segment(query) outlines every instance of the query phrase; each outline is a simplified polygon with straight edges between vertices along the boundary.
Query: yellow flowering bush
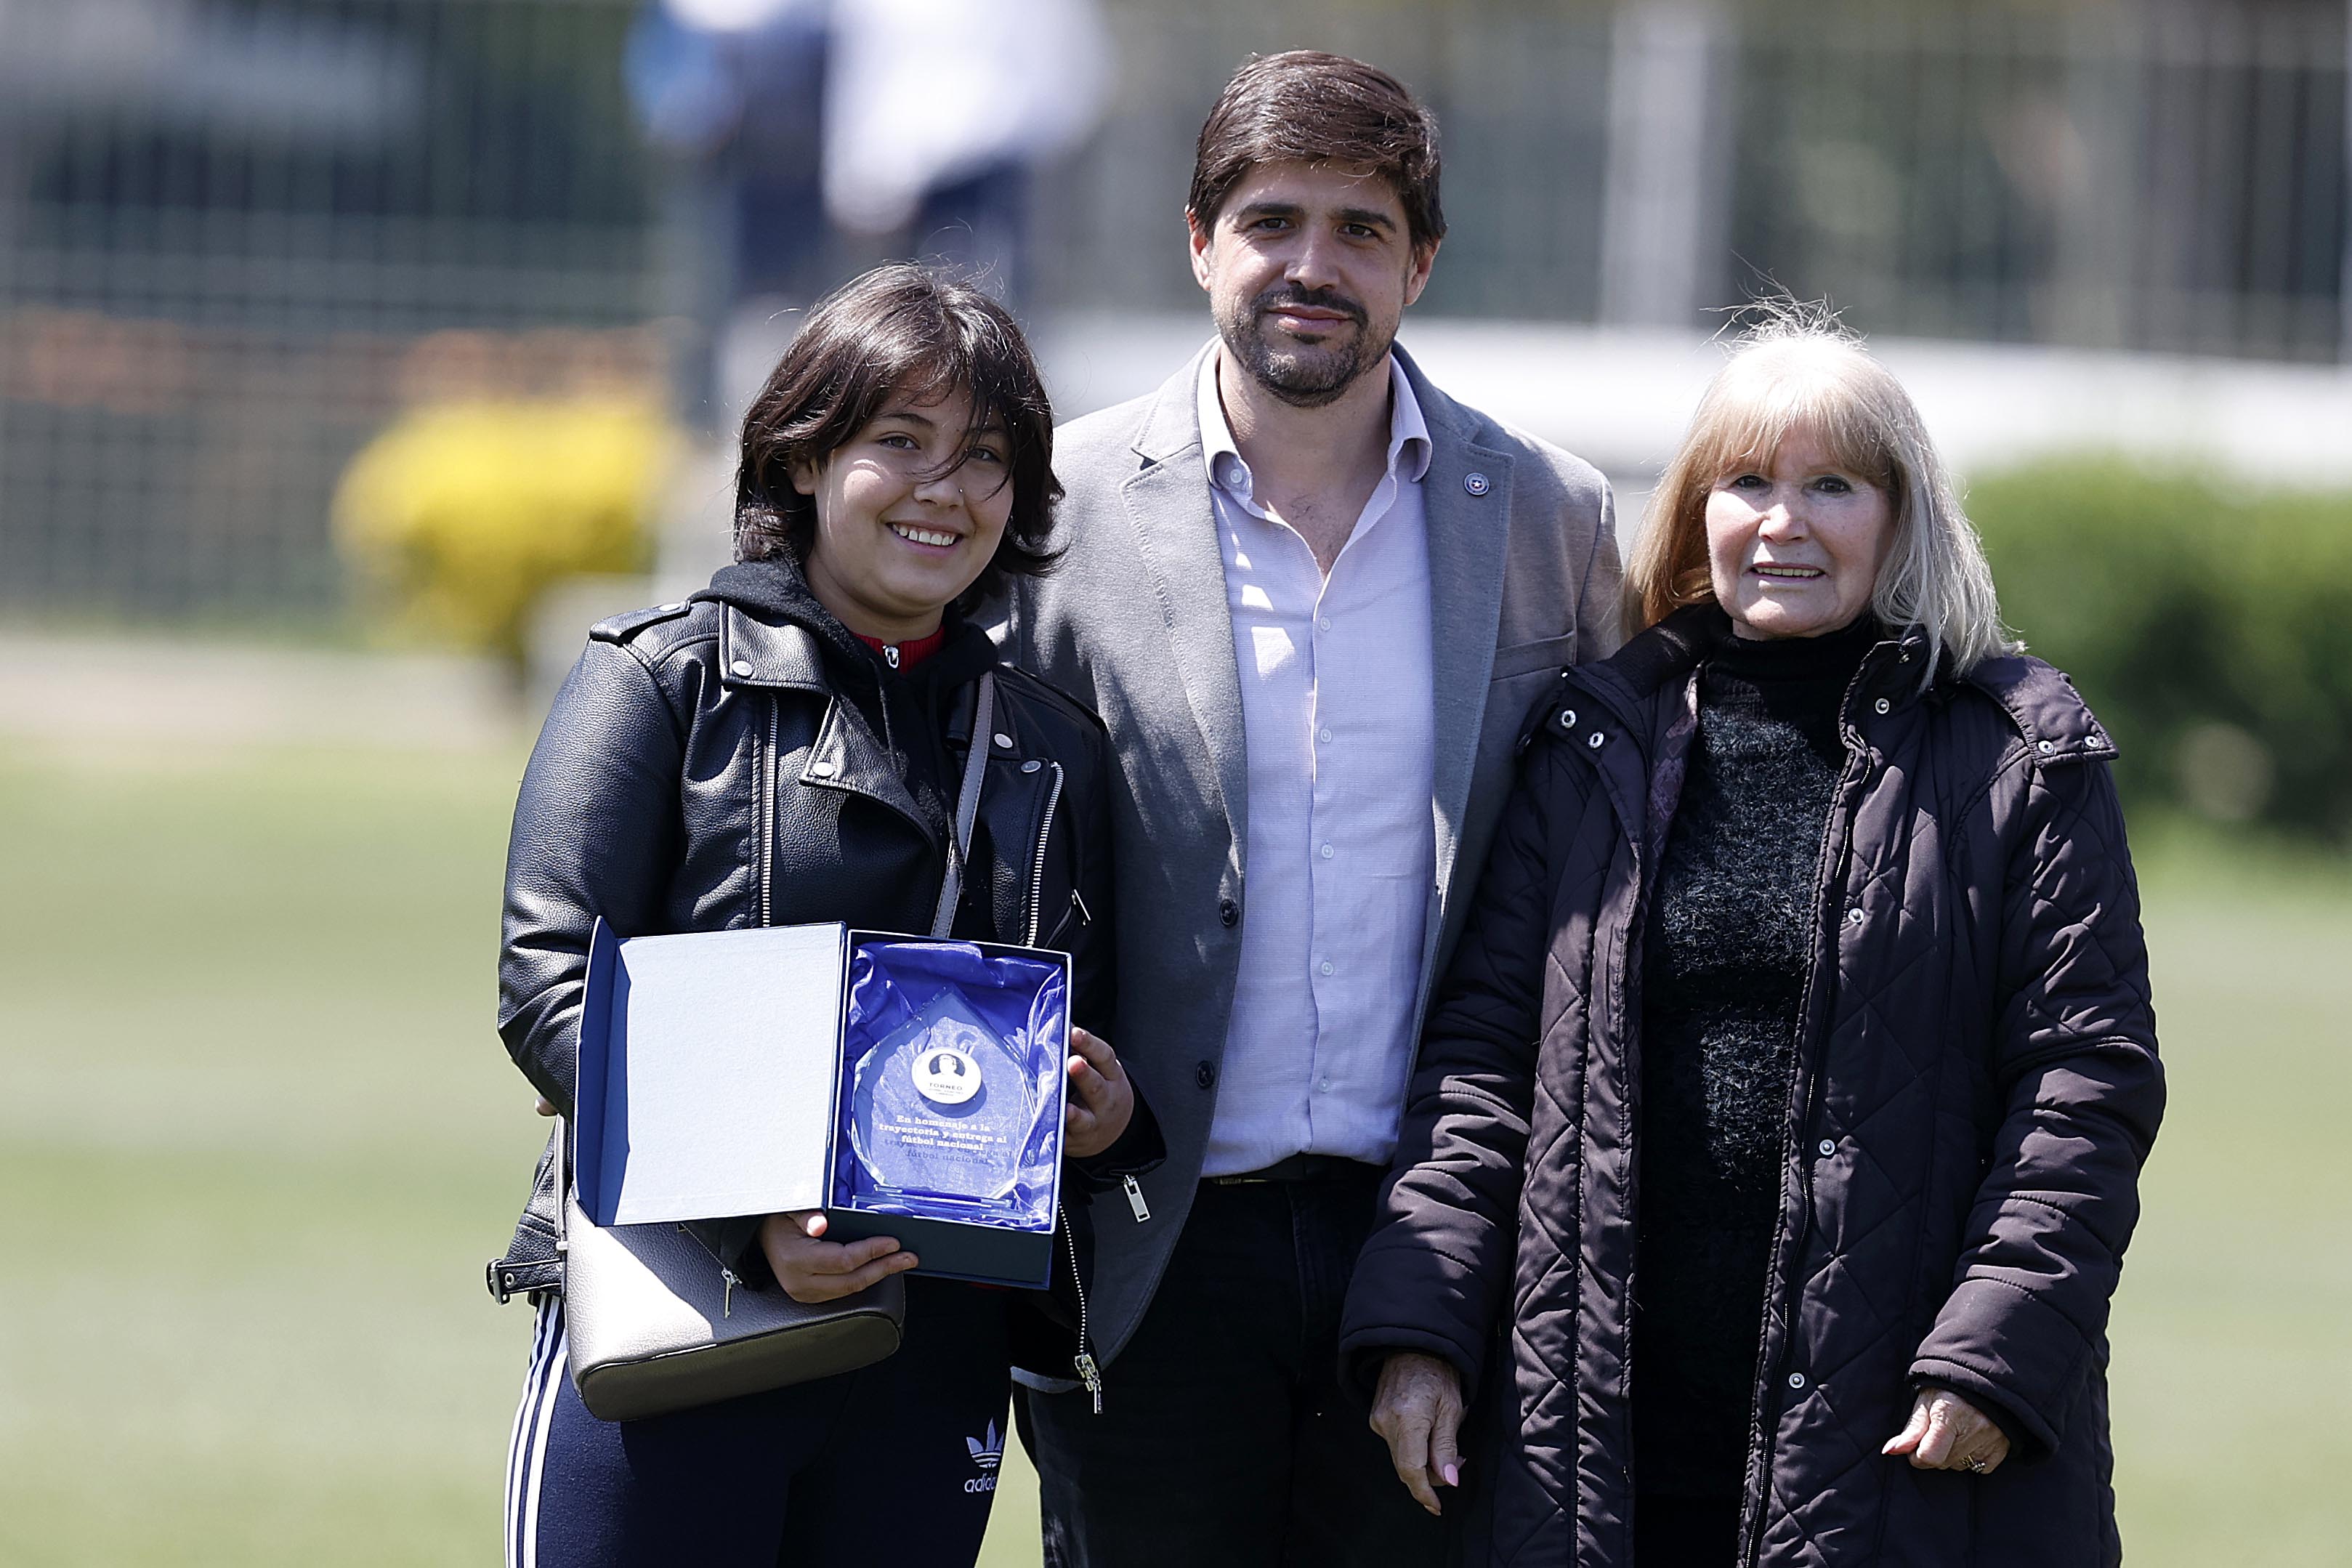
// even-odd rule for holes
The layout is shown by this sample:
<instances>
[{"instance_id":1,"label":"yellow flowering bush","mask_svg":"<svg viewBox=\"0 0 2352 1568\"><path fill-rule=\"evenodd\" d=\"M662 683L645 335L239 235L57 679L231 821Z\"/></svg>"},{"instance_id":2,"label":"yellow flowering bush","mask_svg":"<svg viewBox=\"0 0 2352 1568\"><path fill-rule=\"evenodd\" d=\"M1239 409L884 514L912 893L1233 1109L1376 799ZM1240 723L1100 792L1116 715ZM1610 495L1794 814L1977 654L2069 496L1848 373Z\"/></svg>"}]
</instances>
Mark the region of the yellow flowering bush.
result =
<instances>
[{"instance_id":1,"label":"yellow flowering bush","mask_svg":"<svg viewBox=\"0 0 2352 1568\"><path fill-rule=\"evenodd\" d=\"M425 405L404 414L355 455L338 484L332 513L336 542L361 578L363 597L383 608L401 632L520 658L531 605L545 587L567 575L641 572L649 564L654 511L677 437L656 406L639 398L605 397L551 400L478 400Z\"/></svg>"}]
</instances>

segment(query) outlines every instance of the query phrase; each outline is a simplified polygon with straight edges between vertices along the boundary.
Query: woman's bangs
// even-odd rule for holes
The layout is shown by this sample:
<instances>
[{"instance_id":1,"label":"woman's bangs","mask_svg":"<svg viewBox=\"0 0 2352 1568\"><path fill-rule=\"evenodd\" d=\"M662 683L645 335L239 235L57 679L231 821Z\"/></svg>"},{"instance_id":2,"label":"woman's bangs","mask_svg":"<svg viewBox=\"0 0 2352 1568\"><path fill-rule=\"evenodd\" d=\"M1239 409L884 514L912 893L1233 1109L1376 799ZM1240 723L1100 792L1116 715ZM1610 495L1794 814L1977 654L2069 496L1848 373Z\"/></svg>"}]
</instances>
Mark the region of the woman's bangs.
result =
<instances>
[{"instance_id":1,"label":"woman's bangs","mask_svg":"<svg viewBox=\"0 0 2352 1568\"><path fill-rule=\"evenodd\" d=\"M1885 489L1894 479L1893 449L1879 417L1846 378L1825 366L1795 375L1775 367L1770 374L1741 378L1751 385L1730 390L1708 433L1706 466L1711 479L1739 467L1769 464L1792 435L1804 430L1823 447L1831 465Z\"/></svg>"}]
</instances>

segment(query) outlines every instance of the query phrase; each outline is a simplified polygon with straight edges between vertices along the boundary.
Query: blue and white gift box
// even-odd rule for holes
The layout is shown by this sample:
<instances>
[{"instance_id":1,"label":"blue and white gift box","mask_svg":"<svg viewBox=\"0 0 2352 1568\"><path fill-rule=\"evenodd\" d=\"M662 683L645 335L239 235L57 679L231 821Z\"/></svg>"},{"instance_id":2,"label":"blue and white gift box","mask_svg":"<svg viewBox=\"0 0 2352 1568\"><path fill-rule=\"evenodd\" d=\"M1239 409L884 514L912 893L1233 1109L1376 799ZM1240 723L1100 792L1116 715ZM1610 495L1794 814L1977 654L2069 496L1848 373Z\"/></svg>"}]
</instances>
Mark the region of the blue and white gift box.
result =
<instances>
[{"instance_id":1,"label":"blue and white gift box","mask_svg":"<svg viewBox=\"0 0 2352 1568\"><path fill-rule=\"evenodd\" d=\"M878 933L830 923L621 939L600 921L592 938L576 1076L574 1185L583 1212L598 1226L692 1221L806 1209L824 1210L831 1241L889 1235L921 1259L919 1273L1043 1289L1051 1272L1066 1084L1070 980L1067 955L1041 950Z\"/></svg>"}]
</instances>

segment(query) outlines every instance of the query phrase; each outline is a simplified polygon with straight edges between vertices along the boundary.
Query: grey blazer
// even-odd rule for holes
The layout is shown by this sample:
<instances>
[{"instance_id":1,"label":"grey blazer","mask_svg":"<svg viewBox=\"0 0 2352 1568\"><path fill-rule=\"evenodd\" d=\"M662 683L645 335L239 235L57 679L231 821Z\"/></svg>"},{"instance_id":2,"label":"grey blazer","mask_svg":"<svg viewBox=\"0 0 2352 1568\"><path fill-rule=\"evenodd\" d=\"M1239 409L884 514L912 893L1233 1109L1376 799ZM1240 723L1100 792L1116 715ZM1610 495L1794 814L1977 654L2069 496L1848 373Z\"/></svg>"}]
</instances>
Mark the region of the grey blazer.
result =
<instances>
[{"instance_id":1,"label":"grey blazer","mask_svg":"<svg viewBox=\"0 0 2352 1568\"><path fill-rule=\"evenodd\" d=\"M1118 764L1111 784L1116 902L1117 1048L1160 1117L1169 1157L1144 1183L1150 1219L1134 1224L1118 1204L1099 1219L1090 1328L1103 1363L1115 1357L1140 1321L1190 1208L1211 1123L1246 908L1246 774L1238 669L1196 408L1198 377L1212 343L1152 395L1078 420L1056 431L1055 468L1067 493L1055 512L1055 542L1066 551L1057 571L1015 581L1003 629L1013 658L1092 707L1108 725ZM1436 705L1432 828L1436 854L1417 1008L1452 951L1514 772L1514 744L1523 717L1566 665L1607 656L1617 646L1621 578L1608 486L1587 463L1465 408L1435 388L1401 348L1395 351L1420 403L1434 448L1425 478Z\"/></svg>"}]
</instances>

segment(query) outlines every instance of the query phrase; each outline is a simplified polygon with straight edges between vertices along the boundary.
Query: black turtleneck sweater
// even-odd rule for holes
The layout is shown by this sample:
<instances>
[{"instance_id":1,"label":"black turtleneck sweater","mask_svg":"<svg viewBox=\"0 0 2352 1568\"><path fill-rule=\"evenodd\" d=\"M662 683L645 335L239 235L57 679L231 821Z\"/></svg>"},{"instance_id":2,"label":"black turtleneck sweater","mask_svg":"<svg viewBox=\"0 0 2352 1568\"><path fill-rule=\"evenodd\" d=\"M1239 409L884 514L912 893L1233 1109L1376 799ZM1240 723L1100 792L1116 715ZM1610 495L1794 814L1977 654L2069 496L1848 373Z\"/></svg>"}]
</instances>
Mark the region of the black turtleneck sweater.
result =
<instances>
[{"instance_id":1,"label":"black turtleneck sweater","mask_svg":"<svg viewBox=\"0 0 2352 1568\"><path fill-rule=\"evenodd\" d=\"M1775 1231L1799 1016L1811 961L1813 904L1828 810L1845 754L1839 724L1843 696L1880 628L1867 614L1853 626L1821 637L1758 642L1735 637L1721 621L1702 655L1697 723L1682 792L1651 894L1643 952L1638 1224L1632 1375L1636 1487L1648 1497L1736 1502L1742 1490L1767 1272Z\"/></svg>"}]
</instances>

